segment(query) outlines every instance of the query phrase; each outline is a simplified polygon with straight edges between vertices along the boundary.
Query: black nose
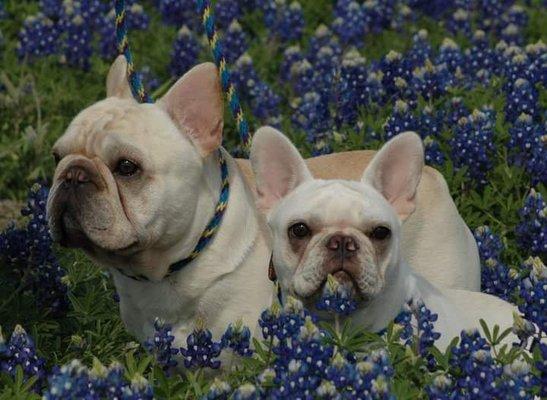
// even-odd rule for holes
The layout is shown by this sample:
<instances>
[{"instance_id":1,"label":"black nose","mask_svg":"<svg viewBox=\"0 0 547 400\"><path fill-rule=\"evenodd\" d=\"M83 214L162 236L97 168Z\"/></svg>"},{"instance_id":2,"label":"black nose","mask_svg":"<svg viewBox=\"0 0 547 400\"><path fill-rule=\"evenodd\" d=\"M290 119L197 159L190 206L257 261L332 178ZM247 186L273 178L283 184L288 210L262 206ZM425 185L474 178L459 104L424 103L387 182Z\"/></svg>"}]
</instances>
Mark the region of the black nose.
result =
<instances>
[{"instance_id":1,"label":"black nose","mask_svg":"<svg viewBox=\"0 0 547 400\"><path fill-rule=\"evenodd\" d=\"M86 183L90 181L89 173L83 168L79 166L75 166L68 169L65 175L64 180L66 184L72 185L76 185Z\"/></svg>"},{"instance_id":2,"label":"black nose","mask_svg":"<svg viewBox=\"0 0 547 400\"><path fill-rule=\"evenodd\" d=\"M343 257L349 257L353 255L358 249L359 251L359 246L354 238L351 236L336 234L331 236L327 242L326 246L329 251L334 252Z\"/></svg>"}]
</instances>

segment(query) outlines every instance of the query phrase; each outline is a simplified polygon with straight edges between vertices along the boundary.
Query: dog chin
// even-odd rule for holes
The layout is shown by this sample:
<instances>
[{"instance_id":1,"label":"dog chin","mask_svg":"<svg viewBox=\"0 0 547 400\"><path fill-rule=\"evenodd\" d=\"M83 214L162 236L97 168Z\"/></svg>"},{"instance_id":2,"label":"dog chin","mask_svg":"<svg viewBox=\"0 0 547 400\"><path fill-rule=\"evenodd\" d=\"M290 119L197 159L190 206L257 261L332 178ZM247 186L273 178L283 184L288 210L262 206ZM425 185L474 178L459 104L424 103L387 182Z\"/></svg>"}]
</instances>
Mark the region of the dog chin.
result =
<instances>
[{"instance_id":1,"label":"dog chin","mask_svg":"<svg viewBox=\"0 0 547 400\"><path fill-rule=\"evenodd\" d=\"M369 297L366 293L362 293L352 275L345 271L340 270L333 274L334 279L350 294L351 298L359 304L364 303ZM300 293L293 284L292 295L300 299L309 309L315 309L315 304L323 295L327 282L326 278L314 289L312 289L311 293Z\"/></svg>"}]
</instances>

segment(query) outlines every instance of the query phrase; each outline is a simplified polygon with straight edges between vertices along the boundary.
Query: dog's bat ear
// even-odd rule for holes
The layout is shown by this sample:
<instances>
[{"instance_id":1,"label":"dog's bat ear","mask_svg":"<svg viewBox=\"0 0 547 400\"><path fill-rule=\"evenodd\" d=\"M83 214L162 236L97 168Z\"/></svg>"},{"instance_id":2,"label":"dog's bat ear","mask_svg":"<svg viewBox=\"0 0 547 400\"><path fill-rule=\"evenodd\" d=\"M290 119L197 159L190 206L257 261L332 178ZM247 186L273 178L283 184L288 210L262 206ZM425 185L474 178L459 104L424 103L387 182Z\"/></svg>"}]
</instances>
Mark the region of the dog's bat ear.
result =
<instances>
[{"instance_id":1,"label":"dog's bat ear","mask_svg":"<svg viewBox=\"0 0 547 400\"><path fill-rule=\"evenodd\" d=\"M125 58L123 55L119 55L111 66L107 75L106 86L107 97L117 97L125 99L133 99L131 89L127 77L127 63Z\"/></svg>"},{"instance_id":2,"label":"dog's bat ear","mask_svg":"<svg viewBox=\"0 0 547 400\"><path fill-rule=\"evenodd\" d=\"M223 104L218 71L214 63L203 63L194 67L176 82L158 103L170 116L177 126L189 136L202 155L206 156L219 147L222 141L223 119Z\"/></svg>"},{"instance_id":3,"label":"dog's bat ear","mask_svg":"<svg viewBox=\"0 0 547 400\"><path fill-rule=\"evenodd\" d=\"M420 181L424 164L424 151L422 142L419 136L413 132L405 132L396 136L385 144L374 157L363 173L362 182L371 185L387 199L395 209L400 218L404 220L415 211L417 187Z\"/></svg>"},{"instance_id":4,"label":"dog's bat ear","mask_svg":"<svg viewBox=\"0 0 547 400\"><path fill-rule=\"evenodd\" d=\"M256 179L258 199L257 206L263 211L269 211L285 196L306 180L313 179L311 174L299 152L286 136L272 127L266 126L258 129L253 138L250 155L250 160Z\"/></svg>"}]
</instances>

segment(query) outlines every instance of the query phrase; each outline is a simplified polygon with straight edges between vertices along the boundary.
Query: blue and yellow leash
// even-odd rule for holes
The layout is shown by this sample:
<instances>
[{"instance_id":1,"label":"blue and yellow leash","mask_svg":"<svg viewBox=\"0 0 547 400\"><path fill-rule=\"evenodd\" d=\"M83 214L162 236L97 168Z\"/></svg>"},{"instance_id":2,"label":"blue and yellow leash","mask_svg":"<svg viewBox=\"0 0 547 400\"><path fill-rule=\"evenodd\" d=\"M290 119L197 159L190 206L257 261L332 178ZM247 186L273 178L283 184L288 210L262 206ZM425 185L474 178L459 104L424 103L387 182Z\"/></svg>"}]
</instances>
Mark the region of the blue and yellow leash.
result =
<instances>
[{"instance_id":1,"label":"blue and yellow leash","mask_svg":"<svg viewBox=\"0 0 547 400\"><path fill-rule=\"evenodd\" d=\"M223 51L219 35L215 28L214 15L209 1L196 0L197 7L202 16L202 22L212 50L215 63L218 69L222 88L227 97L231 113L235 120L244 150L247 152L250 146L249 128L242 109L236 89L230 78L230 74ZM218 155L219 165L221 172L221 186L219 198L216 205L214 214L207 225L190 255L183 259L170 265L168 272L165 277L169 276L183 268L199 256L215 236L223 219L228 204L230 189L228 168L222 150L219 148ZM134 96L140 103L152 103L152 99L146 91L138 73L136 72L129 44L126 16L125 0L115 0L116 24L116 41L119 54L123 54L127 62L127 78ZM121 274L134 280L141 281L150 281L145 275L130 275L121 269L117 269Z\"/></svg>"}]
</instances>

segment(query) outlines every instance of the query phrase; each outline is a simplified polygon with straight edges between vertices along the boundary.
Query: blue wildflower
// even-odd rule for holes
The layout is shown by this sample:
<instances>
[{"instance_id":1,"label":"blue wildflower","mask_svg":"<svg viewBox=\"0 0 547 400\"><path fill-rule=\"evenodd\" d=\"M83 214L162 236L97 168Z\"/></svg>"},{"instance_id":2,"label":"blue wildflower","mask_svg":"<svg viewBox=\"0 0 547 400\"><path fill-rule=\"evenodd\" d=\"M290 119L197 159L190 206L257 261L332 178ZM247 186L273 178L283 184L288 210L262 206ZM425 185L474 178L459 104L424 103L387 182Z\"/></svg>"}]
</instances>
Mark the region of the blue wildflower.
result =
<instances>
[{"instance_id":1,"label":"blue wildflower","mask_svg":"<svg viewBox=\"0 0 547 400\"><path fill-rule=\"evenodd\" d=\"M523 113L525 113L535 117L538 111L538 95L537 91L529 81L525 79L519 78L514 83L512 88L509 93L507 93L505 109L505 117L508 122L513 122Z\"/></svg>"},{"instance_id":2,"label":"blue wildflower","mask_svg":"<svg viewBox=\"0 0 547 400\"><path fill-rule=\"evenodd\" d=\"M25 381L32 377L38 378L33 389L38 389L41 385L45 377L45 360L37 355L35 346L32 339L20 325L16 325L8 343L3 342L5 341L0 332L0 371L7 373L13 377L15 376L17 367L21 367Z\"/></svg>"},{"instance_id":3,"label":"blue wildflower","mask_svg":"<svg viewBox=\"0 0 547 400\"><path fill-rule=\"evenodd\" d=\"M242 29L241 25L237 21L233 20L230 24L223 38L222 44L227 63L233 63L241 56L246 52L247 48L247 43L246 36Z\"/></svg>"},{"instance_id":4,"label":"blue wildflower","mask_svg":"<svg viewBox=\"0 0 547 400\"><path fill-rule=\"evenodd\" d=\"M408 53L406 57L408 58L414 67L423 66L426 60L430 59L432 57L433 51L428 38L428 32L424 29L420 29L417 33L413 35L412 42L412 46Z\"/></svg>"},{"instance_id":5,"label":"blue wildflower","mask_svg":"<svg viewBox=\"0 0 547 400\"><path fill-rule=\"evenodd\" d=\"M223 349L230 348L236 353L242 356L251 356L253 353L250 347L250 342L251 334L250 330L247 326L243 326L241 320L235 324L230 324L225 332L222 337L221 344Z\"/></svg>"},{"instance_id":6,"label":"blue wildflower","mask_svg":"<svg viewBox=\"0 0 547 400\"><path fill-rule=\"evenodd\" d=\"M410 82L412 71L412 64L408 59L404 58L402 54L392 50L391 49L386 56L382 58L381 64L381 70L383 74L382 78L382 82L387 95L392 96L402 91L401 85L408 86L408 82Z\"/></svg>"},{"instance_id":7,"label":"blue wildflower","mask_svg":"<svg viewBox=\"0 0 547 400\"><path fill-rule=\"evenodd\" d=\"M229 0L218 0L215 4L214 12L215 16L215 21L218 27L222 29L226 29L232 23L240 18L242 14L241 5L240 7L239 1Z\"/></svg>"},{"instance_id":8,"label":"blue wildflower","mask_svg":"<svg viewBox=\"0 0 547 400\"><path fill-rule=\"evenodd\" d=\"M469 115L470 111L465 105L461 97L455 97L450 100L449 109L448 113L446 115L446 120L445 122L447 126L452 126L456 125L461 118Z\"/></svg>"},{"instance_id":9,"label":"blue wildflower","mask_svg":"<svg viewBox=\"0 0 547 400\"><path fill-rule=\"evenodd\" d=\"M178 349L171 347L175 338L172 334L171 329L171 325L166 324L160 319L156 318L154 322L154 330L155 330L153 338L147 339L144 343L144 348L155 357L157 363L161 366L163 370L167 372L177 365L177 361L173 358L178 353Z\"/></svg>"},{"instance_id":10,"label":"blue wildflower","mask_svg":"<svg viewBox=\"0 0 547 400\"><path fill-rule=\"evenodd\" d=\"M462 8L457 8L459 9L455 10L448 20L446 25L449 32L450 32L454 35L462 34L469 37L471 33L471 16L469 11Z\"/></svg>"},{"instance_id":11,"label":"blue wildflower","mask_svg":"<svg viewBox=\"0 0 547 400\"><path fill-rule=\"evenodd\" d=\"M227 382L219 380L217 377L210 386L207 393L204 397L204 400L228 400L231 392L231 386Z\"/></svg>"},{"instance_id":12,"label":"blue wildflower","mask_svg":"<svg viewBox=\"0 0 547 400\"><path fill-rule=\"evenodd\" d=\"M59 52L59 45L58 40L61 33L57 25L50 19L42 14L28 17L24 21L23 26L18 35L19 41L17 47L17 52L19 59L27 59L33 61L39 58L55 54Z\"/></svg>"},{"instance_id":13,"label":"blue wildflower","mask_svg":"<svg viewBox=\"0 0 547 400\"><path fill-rule=\"evenodd\" d=\"M367 91L368 81L367 83L368 73L366 66L366 59L360 55L358 51L353 50L346 53L343 58L337 92L338 96L336 104L337 108L337 113L336 117L338 126L346 124L353 125L357 122L359 108L367 105L371 100L368 95Z\"/></svg>"},{"instance_id":14,"label":"blue wildflower","mask_svg":"<svg viewBox=\"0 0 547 400\"><path fill-rule=\"evenodd\" d=\"M527 276L522 279L520 285L520 295L523 301L518 307L524 318L536 325L544 336L547 332L547 314L545 313L547 297L547 268L539 257L531 257L522 264L522 270L526 272Z\"/></svg>"},{"instance_id":15,"label":"blue wildflower","mask_svg":"<svg viewBox=\"0 0 547 400\"><path fill-rule=\"evenodd\" d=\"M453 40L449 38L445 38L442 43L440 47L439 52L435 60L436 65L444 64L449 72L454 74L458 71L462 71L464 67L465 58L459 47Z\"/></svg>"},{"instance_id":16,"label":"blue wildflower","mask_svg":"<svg viewBox=\"0 0 547 400\"><path fill-rule=\"evenodd\" d=\"M332 26L333 30L341 40L342 44L346 45L363 46L364 38L366 27L366 21L363 7L358 2L354 1L349 2L342 0L343 1L338 1L335 7L335 13L338 17L333 21Z\"/></svg>"},{"instance_id":17,"label":"blue wildflower","mask_svg":"<svg viewBox=\"0 0 547 400\"><path fill-rule=\"evenodd\" d=\"M265 12L265 19L266 25L269 29L271 36L278 37L283 42L299 40L303 33L305 23L302 8L298 1L293 1L288 6L285 0L275 0L273 7L267 15Z\"/></svg>"},{"instance_id":18,"label":"blue wildflower","mask_svg":"<svg viewBox=\"0 0 547 400\"><path fill-rule=\"evenodd\" d=\"M441 134L444 127L444 116L442 110L435 111L431 106L425 106L422 111L419 117L417 131L422 138L429 136L434 138L438 138Z\"/></svg>"},{"instance_id":19,"label":"blue wildflower","mask_svg":"<svg viewBox=\"0 0 547 400\"><path fill-rule=\"evenodd\" d=\"M313 35L310 39L307 51L307 59L312 63L314 63L320 49L324 47L329 47L333 51L335 56L340 57L342 53L342 49L337 38L333 35L330 29L325 25L321 23L315 31Z\"/></svg>"},{"instance_id":20,"label":"blue wildflower","mask_svg":"<svg viewBox=\"0 0 547 400\"><path fill-rule=\"evenodd\" d=\"M435 376L431 383L425 387L425 391L427 395L429 400L451 400L455 398L453 387L453 382L449 375L445 374L440 374Z\"/></svg>"},{"instance_id":21,"label":"blue wildflower","mask_svg":"<svg viewBox=\"0 0 547 400\"><path fill-rule=\"evenodd\" d=\"M180 352L184 358L184 364L186 368L201 368L206 367L214 369L218 369L220 366L220 361L216 359L220 354L222 349L220 343L213 341L212 334L209 330L202 328L197 328L186 338L187 347L180 348Z\"/></svg>"},{"instance_id":22,"label":"blue wildflower","mask_svg":"<svg viewBox=\"0 0 547 400\"><path fill-rule=\"evenodd\" d=\"M298 99L293 103L295 110L292 116L292 121L295 126L305 131L307 136L307 141L312 144L313 149L312 152L315 155L324 154L330 152L330 148L329 143L331 135L332 119L327 101L317 92L307 92L302 98Z\"/></svg>"},{"instance_id":23,"label":"blue wildflower","mask_svg":"<svg viewBox=\"0 0 547 400\"><path fill-rule=\"evenodd\" d=\"M157 0L157 5L162 16L163 21L171 25L178 27L185 25L189 25L196 28L200 23L199 18L196 18L195 4L194 0Z\"/></svg>"},{"instance_id":24,"label":"blue wildflower","mask_svg":"<svg viewBox=\"0 0 547 400\"><path fill-rule=\"evenodd\" d=\"M63 45L63 51L61 59L61 62L71 66L79 68L85 71L89 70L90 66L90 59L93 51L92 48L92 34L82 15L76 13L66 24L66 38Z\"/></svg>"},{"instance_id":25,"label":"blue wildflower","mask_svg":"<svg viewBox=\"0 0 547 400\"><path fill-rule=\"evenodd\" d=\"M171 52L170 72L172 76L177 77L181 76L196 64L200 49L200 46L198 41L187 26L183 26L178 32L177 37L173 45Z\"/></svg>"},{"instance_id":26,"label":"blue wildflower","mask_svg":"<svg viewBox=\"0 0 547 400\"><path fill-rule=\"evenodd\" d=\"M233 396L233 400L258 400L261 398L259 389L254 385L250 383L245 383L240 386L234 391Z\"/></svg>"},{"instance_id":27,"label":"blue wildflower","mask_svg":"<svg viewBox=\"0 0 547 400\"><path fill-rule=\"evenodd\" d=\"M541 194L533 189L531 189L522 208L518 211L521 221L517 226L515 230L518 244L521 249L533 255L539 255L546 254L547 250L547 206Z\"/></svg>"},{"instance_id":28,"label":"blue wildflower","mask_svg":"<svg viewBox=\"0 0 547 400\"><path fill-rule=\"evenodd\" d=\"M305 58L304 60L297 62L292 66L291 71L291 80L294 92L298 95L301 96L312 91L314 87L314 71L312 65Z\"/></svg>"},{"instance_id":29,"label":"blue wildflower","mask_svg":"<svg viewBox=\"0 0 547 400\"><path fill-rule=\"evenodd\" d=\"M127 9L127 22L128 28L136 30L144 30L148 29L150 18L143 8L143 6L137 3L132 3Z\"/></svg>"},{"instance_id":30,"label":"blue wildflower","mask_svg":"<svg viewBox=\"0 0 547 400\"><path fill-rule=\"evenodd\" d=\"M439 144L436 139L435 139L427 135L423 140L425 156L425 161L426 165L435 166L440 166L444 165L445 161L445 157L444 153L441 149Z\"/></svg>"},{"instance_id":31,"label":"blue wildflower","mask_svg":"<svg viewBox=\"0 0 547 400\"><path fill-rule=\"evenodd\" d=\"M280 69L281 78L286 81L290 80L291 76L291 71L294 65L299 62L303 61L304 57L299 46L295 45L287 48L283 53L283 58Z\"/></svg>"},{"instance_id":32,"label":"blue wildflower","mask_svg":"<svg viewBox=\"0 0 547 400\"><path fill-rule=\"evenodd\" d=\"M316 305L317 309L324 311L331 312L345 316L350 314L357 309L357 302L353 299L351 291L344 285L339 282L331 275L329 275L320 299L317 301Z\"/></svg>"},{"instance_id":33,"label":"blue wildflower","mask_svg":"<svg viewBox=\"0 0 547 400\"><path fill-rule=\"evenodd\" d=\"M456 168L459 169L465 166L468 168L466 175L474 182L481 186L486 185L486 174L491 169L492 165L491 155L494 149L493 142L493 122L487 118L486 114L478 110L474 110L474 112L468 117L461 118L455 128L453 137L450 141L452 159Z\"/></svg>"},{"instance_id":34,"label":"blue wildflower","mask_svg":"<svg viewBox=\"0 0 547 400\"><path fill-rule=\"evenodd\" d=\"M73 361L61 367L54 367L52 374L48 377L49 387L44 393L44 400L61 400L69 398L80 399L88 398L90 391L90 379L88 371L78 360L73 360Z\"/></svg>"},{"instance_id":35,"label":"blue wildflower","mask_svg":"<svg viewBox=\"0 0 547 400\"><path fill-rule=\"evenodd\" d=\"M405 101L397 100L392 114L386 121L383 126L384 131L385 139L388 140L397 135L406 131L413 131L417 130L418 126L417 122L415 118L409 110L409 106Z\"/></svg>"},{"instance_id":36,"label":"blue wildflower","mask_svg":"<svg viewBox=\"0 0 547 400\"><path fill-rule=\"evenodd\" d=\"M442 73L447 70L444 67L438 68L433 65L427 58L424 62L424 66L417 68L413 71L412 76L411 84L414 90L426 100L429 101L436 99L445 93L448 85L450 82L450 75Z\"/></svg>"},{"instance_id":37,"label":"blue wildflower","mask_svg":"<svg viewBox=\"0 0 547 400\"><path fill-rule=\"evenodd\" d=\"M369 398L383 400L394 400L395 398L391 391L391 381L394 375L394 371L385 348L373 351L356 364L356 369L357 375L353 383L353 388L351 392L352 398Z\"/></svg>"},{"instance_id":38,"label":"blue wildflower","mask_svg":"<svg viewBox=\"0 0 547 400\"><path fill-rule=\"evenodd\" d=\"M494 71L495 63L494 51L490 47L485 32L481 30L477 30L473 36L472 42L473 46L465 51L466 63L466 69L467 73L473 76L480 70L484 69L488 71Z\"/></svg>"},{"instance_id":39,"label":"blue wildflower","mask_svg":"<svg viewBox=\"0 0 547 400\"><path fill-rule=\"evenodd\" d=\"M539 139L539 142L532 150L531 156L528 159L525 164L525 168L528 173L531 177L531 181L532 185L543 184L547 184L547 134L543 134Z\"/></svg>"}]
</instances>

